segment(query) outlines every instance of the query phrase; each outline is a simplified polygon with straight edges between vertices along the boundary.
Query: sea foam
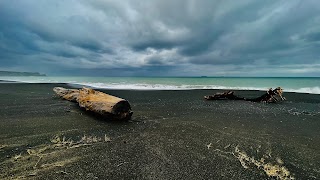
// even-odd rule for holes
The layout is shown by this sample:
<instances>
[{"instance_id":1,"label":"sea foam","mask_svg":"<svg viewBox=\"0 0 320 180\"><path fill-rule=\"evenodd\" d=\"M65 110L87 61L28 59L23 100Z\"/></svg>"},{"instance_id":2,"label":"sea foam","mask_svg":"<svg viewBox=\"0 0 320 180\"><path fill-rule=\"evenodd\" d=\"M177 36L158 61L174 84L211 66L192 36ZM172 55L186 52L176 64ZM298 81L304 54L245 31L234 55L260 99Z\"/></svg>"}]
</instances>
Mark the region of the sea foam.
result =
<instances>
[{"instance_id":1,"label":"sea foam","mask_svg":"<svg viewBox=\"0 0 320 180\"><path fill-rule=\"evenodd\" d=\"M237 84L243 80L238 78L237 80L230 85L219 85L224 84L223 82L217 83L213 81L209 83L207 82L203 84L183 84L179 81L180 79L173 81L169 78L165 79L166 81L159 83L157 78L149 80L149 82L144 82L143 83L144 79L136 79L130 80L124 79L118 80L115 78L104 79L104 77L93 78L83 77L18 77L1 77L2 80L15 81L19 82L32 83L65 83L81 85L88 86L95 88L107 89L138 90L183 90L206 89L241 90L258 90L265 91L270 88L275 88L274 82L272 82L276 80L273 78L271 83L260 83L260 85L256 85L257 79L253 81L245 84L239 85ZM295 84L288 87L282 86L285 92L307 93L314 94L320 94L320 87L316 85L318 80L308 86L304 87L298 83L292 83ZM286 84L287 79L280 79L278 84ZM249 84L255 84L257 87L251 86L246 86ZM182 79L184 80L187 78ZM261 81L260 79L257 80Z\"/></svg>"},{"instance_id":2,"label":"sea foam","mask_svg":"<svg viewBox=\"0 0 320 180\"><path fill-rule=\"evenodd\" d=\"M91 83L85 82L83 83L76 83L76 84L88 86L96 88L107 89L131 90L185 90L206 89L213 89L234 90L258 90L263 91L268 89L271 87L244 87L230 86L208 85L177 85L155 84L135 84L109 83L111 84L105 83ZM320 87L305 87L296 89L292 88L287 88L283 87L284 91L288 92L305 93L316 94L320 94Z\"/></svg>"}]
</instances>

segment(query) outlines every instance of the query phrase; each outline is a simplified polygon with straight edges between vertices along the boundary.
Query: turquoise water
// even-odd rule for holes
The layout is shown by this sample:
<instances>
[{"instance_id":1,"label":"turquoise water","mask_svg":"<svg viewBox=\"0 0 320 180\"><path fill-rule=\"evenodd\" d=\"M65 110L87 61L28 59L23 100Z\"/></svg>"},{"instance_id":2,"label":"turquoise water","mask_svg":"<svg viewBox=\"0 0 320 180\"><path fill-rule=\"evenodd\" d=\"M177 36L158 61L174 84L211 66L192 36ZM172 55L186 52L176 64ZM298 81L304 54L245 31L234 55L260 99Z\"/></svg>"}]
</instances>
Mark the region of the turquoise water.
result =
<instances>
[{"instance_id":1,"label":"turquoise water","mask_svg":"<svg viewBox=\"0 0 320 180\"><path fill-rule=\"evenodd\" d=\"M268 78L264 77L255 78L249 77L178 77L107 77L49 77L0 77L0 79L32 83L72 83L91 86L97 88L120 89L150 90L175 90L198 89L226 89L249 90L265 90L272 87L274 88L280 86L287 92L294 92L307 93L320 94L320 77L300 77L296 78L292 77L288 78L280 77L281 78L272 77Z\"/></svg>"}]
</instances>

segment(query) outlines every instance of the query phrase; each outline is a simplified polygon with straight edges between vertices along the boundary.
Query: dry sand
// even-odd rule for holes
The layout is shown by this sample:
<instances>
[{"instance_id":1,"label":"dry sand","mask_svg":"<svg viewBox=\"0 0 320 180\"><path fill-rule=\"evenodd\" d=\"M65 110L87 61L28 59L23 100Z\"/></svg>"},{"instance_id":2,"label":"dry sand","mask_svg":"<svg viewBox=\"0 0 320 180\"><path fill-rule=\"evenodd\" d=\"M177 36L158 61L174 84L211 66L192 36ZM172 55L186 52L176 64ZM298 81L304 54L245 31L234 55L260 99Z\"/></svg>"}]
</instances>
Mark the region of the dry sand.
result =
<instances>
[{"instance_id":1,"label":"dry sand","mask_svg":"<svg viewBox=\"0 0 320 180\"><path fill-rule=\"evenodd\" d=\"M280 104L268 104L237 101L204 101L202 96L219 92L216 90L156 91L103 90L104 92L124 98L130 101L134 112L132 120L128 122L118 122L96 117L78 108L76 104L57 98L51 89L56 86L69 87L65 84L36 84L0 83L0 179L15 179L19 178L34 179L189 179L320 179L320 95L315 95L288 93L283 94L289 100ZM238 95L249 97L259 96L263 92L253 91L236 91Z\"/></svg>"}]
</instances>

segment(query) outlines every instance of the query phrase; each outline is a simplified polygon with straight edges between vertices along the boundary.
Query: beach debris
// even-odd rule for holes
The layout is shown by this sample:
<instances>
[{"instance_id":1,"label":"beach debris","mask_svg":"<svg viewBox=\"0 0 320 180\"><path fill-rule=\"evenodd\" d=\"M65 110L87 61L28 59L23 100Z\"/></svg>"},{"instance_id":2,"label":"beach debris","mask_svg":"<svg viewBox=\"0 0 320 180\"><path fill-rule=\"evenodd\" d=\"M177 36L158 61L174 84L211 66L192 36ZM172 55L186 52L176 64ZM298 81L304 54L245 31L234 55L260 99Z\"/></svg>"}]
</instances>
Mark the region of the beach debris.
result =
<instances>
[{"instance_id":1,"label":"beach debris","mask_svg":"<svg viewBox=\"0 0 320 180\"><path fill-rule=\"evenodd\" d=\"M267 154L264 154L261 158L257 157L251 156L241 149L239 145L229 144L228 145L221 149L218 148L211 150L219 154L219 156L227 158L232 157L238 160L241 166L245 169L251 169L262 170L268 177L276 179L285 180L293 180L295 179L294 175L290 172L288 168L284 166L284 161L279 157L277 157L274 161L270 155L272 150L268 149L265 153ZM227 152L225 147L228 147L229 150Z\"/></svg>"},{"instance_id":2,"label":"beach debris","mask_svg":"<svg viewBox=\"0 0 320 180\"><path fill-rule=\"evenodd\" d=\"M119 167L125 164L130 163L128 162L123 162L117 165L117 167Z\"/></svg>"},{"instance_id":3,"label":"beach debris","mask_svg":"<svg viewBox=\"0 0 320 180\"><path fill-rule=\"evenodd\" d=\"M224 149L225 149L229 148L231 144L229 144L225 146Z\"/></svg>"},{"instance_id":4,"label":"beach debris","mask_svg":"<svg viewBox=\"0 0 320 180\"><path fill-rule=\"evenodd\" d=\"M17 155L16 154L13 158L15 162L16 161L21 158L22 158L22 153L21 153Z\"/></svg>"},{"instance_id":5,"label":"beach debris","mask_svg":"<svg viewBox=\"0 0 320 180\"><path fill-rule=\"evenodd\" d=\"M261 160L256 159L253 157L248 156L246 152L240 150L238 145L237 147L236 145L234 152L232 152L233 156L238 159L241 164L244 167L242 168L248 169L250 164L255 166L259 169L262 169L267 175L267 176L275 178L282 180L291 180L295 179L287 168L283 166L283 162L279 157L278 159L277 157L277 163L265 162L267 160L263 158L259 159ZM280 159L280 163L279 160L279 159Z\"/></svg>"},{"instance_id":6,"label":"beach debris","mask_svg":"<svg viewBox=\"0 0 320 180\"><path fill-rule=\"evenodd\" d=\"M111 138L109 137L105 134L104 139L105 142L111 142Z\"/></svg>"},{"instance_id":7,"label":"beach debris","mask_svg":"<svg viewBox=\"0 0 320 180\"><path fill-rule=\"evenodd\" d=\"M67 137L63 135L56 135L51 138L47 143L34 146L31 147L29 146L17 154L9 157L11 158L0 163L0 168L7 168L7 170L2 169L3 174L0 173L0 179L28 179L32 176L37 176L44 172L54 169L59 171L64 169L58 169L60 168L77 161L82 158L76 153L80 148L97 145L110 142L111 138L106 134L98 136L94 135L87 135L86 134L79 136Z\"/></svg>"},{"instance_id":8,"label":"beach debris","mask_svg":"<svg viewBox=\"0 0 320 180\"><path fill-rule=\"evenodd\" d=\"M247 98L236 96L233 91L228 91L221 93L217 93L213 95L204 96L205 99L208 100L242 100L254 102L259 102L274 103L286 100L286 98L282 96L283 92L283 89L280 87L278 87L274 89L270 88L266 93L261 96L257 98Z\"/></svg>"},{"instance_id":9,"label":"beach debris","mask_svg":"<svg viewBox=\"0 0 320 180\"><path fill-rule=\"evenodd\" d=\"M6 144L2 145L0 143L0 150L3 149L9 145L4 145Z\"/></svg>"},{"instance_id":10,"label":"beach debris","mask_svg":"<svg viewBox=\"0 0 320 180\"><path fill-rule=\"evenodd\" d=\"M82 89L68 89L61 87L56 87L52 89L56 94L62 98L73 102L77 102L81 108L83 108L87 110L111 119L122 120L129 120L133 113L130 105L128 101L124 99L117 97L98 91L88 88L83 87Z\"/></svg>"}]
</instances>

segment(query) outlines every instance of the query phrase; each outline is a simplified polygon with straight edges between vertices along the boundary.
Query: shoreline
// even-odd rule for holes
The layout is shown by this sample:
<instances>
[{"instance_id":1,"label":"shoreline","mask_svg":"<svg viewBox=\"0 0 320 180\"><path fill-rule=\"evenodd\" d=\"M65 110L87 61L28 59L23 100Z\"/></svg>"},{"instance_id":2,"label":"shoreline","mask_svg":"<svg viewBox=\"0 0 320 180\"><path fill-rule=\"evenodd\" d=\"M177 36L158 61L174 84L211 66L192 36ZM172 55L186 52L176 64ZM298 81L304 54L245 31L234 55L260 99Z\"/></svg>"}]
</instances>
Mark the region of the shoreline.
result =
<instances>
[{"instance_id":1,"label":"shoreline","mask_svg":"<svg viewBox=\"0 0 320 180\"><path fill-rule=\"evenodd\" d=\"M281 78L241 78L242 77L234 78L172 78L132 77L86 77L64 76L59 77L2 77L2 79L29 83L67 83L76 84L93 87L96 89L133 90L187 90L210 89L235 90L253 90L266 91L270 88L275 88L279 86L286 92L291 92L313 94L320 94L320 78Z\"/></svg>"},{"instance_id":2,"label":"shoreline","mask_svg":"<svg viewBox=\"0 0 320 180\"><path fill-rule=\"evenodd\" d=\"M23 83L25 82L12 81L4 80L0 80L0 83Z\"/></svg>"},{"instance_id":3,"label":"shoreline","mask_svg":"<svg viewBox=\"0 0 320 180\"><path fill-rule=\"evenodd\" d=\"M67 84L0 83L0 160L2 168L0 172L0 179L21 178L91 179L95 178L106 179L209 179L269 179L276 178L283 179L291 177L298 179L315 179L320 178L320 161L319 157L320 147L320 113L319 109L320 95L293 93L283 93L288 101L277 104L255 103L244 101L205 101L202 96L221 91L219 90L192 90L188 91L164 90L155 91L115 90L97 89L103 92L126 99L130 102L134 113L131 121L127 122L112 121L94 116L79 108L77 104L58 98L51 89L56 86L71 87ZM261 95L260 91L234 91L238 95L246 97ZM278 172L265 171L262 167L268 167Z\"/></svg>"},{"instance_id":4,"label":"shoreline","mask_svg":"<svg viewBox=\"0 0 320 180\"><path fill-rule=\"evenodd\" d=\"M205 89L207 88L200 89L202 88L196 89L189 88L191 89L130 89L106 88L96 87L88 85L73 83L63 83L65 82L59 83L45 82L41 83L35 82L35 83L16 81L0 80L0 83L13 83L20 84L18 83L25 84L58 84L65 85L71 88L79 88L86 87L101 91L105 90L116 91L116 90L123 91L198 91L200 90L209 91L211 90L219 92L231 91L238 92L244 91L253 92L265 92L269 89L264 90L260 90L244 89L218 89L220 88L214 89ZM285 94L289 93L311 95L320 95L320 94L315 93L297 92L285 91L285 89L284 88L284 92ZM270 88L274 88L276 87L272 87Z\"/></svg>"}]
</instances>

